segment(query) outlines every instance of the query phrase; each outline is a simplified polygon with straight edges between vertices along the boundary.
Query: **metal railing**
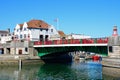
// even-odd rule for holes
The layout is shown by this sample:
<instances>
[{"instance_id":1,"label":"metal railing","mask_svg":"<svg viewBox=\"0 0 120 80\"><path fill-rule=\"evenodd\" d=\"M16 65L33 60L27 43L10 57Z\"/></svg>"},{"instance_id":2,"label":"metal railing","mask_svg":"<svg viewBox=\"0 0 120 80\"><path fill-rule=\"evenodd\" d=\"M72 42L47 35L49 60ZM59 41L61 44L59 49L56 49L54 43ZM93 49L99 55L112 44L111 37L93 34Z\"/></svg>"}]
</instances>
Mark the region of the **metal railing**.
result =
<instances>
[{"instance_id":1,"label":"metal railing","mask_svg":"<svg viewBox=\"0 0 120 80\"><path fill-rule=\"evenodd\" d=\"M88 39L66 39L62 40L64 39L59 40L55 40L41 41L36 41L35 40L34 45L53 45L66 44L99 44L108 43L108 38L90 38Z\"/></svg>"}]
</instances>

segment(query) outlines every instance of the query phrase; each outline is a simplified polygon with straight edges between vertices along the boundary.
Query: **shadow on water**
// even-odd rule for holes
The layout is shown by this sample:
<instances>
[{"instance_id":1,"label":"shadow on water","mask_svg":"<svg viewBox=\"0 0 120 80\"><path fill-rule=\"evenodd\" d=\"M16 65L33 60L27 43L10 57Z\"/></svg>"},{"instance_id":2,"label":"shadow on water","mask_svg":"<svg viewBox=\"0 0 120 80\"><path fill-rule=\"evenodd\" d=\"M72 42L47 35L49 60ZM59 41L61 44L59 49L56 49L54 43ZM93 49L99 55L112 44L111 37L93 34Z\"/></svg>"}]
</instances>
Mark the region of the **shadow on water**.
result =
<instances>
[{"instance_id":1,"label":"shadow on water","mask_svg":"<svg viewBox=\"0 0 120 80\"><path fill-rule=\"evenodd\" d=\"M40 80L64 80L65 79L70 80L75 79L73 78L78 76L72 76L70 75L74 75L76 74L72 71L70 65L72 64L58 64L54 63L56 64L46 64L40 67L40 69L38 73L39 79Z\"/></svg>"},{"instance_id":2,"label":"shadow on water","mask_svg":"<svg viewBox=\"0 0 120 80\"><path fill-rule=\"evenodd\" d=\"M72 56L67 53L52 53L54 54L49 54L42 57L40 58L46 63L67 63L72 62Z\"/></svg>"}]
</instances>

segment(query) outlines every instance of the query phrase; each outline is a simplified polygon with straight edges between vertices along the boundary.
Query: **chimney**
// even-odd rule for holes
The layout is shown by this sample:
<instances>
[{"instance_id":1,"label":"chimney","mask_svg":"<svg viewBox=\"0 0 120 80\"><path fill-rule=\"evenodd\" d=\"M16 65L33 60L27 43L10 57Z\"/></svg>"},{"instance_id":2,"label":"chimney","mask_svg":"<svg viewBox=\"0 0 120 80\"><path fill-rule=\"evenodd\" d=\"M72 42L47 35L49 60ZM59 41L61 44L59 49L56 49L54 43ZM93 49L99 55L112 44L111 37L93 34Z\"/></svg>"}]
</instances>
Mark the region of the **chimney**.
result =
<instances>
[{"instance_id":1,"label":"chimney","mask_svg":"<svg viewBox=\"0 0 120 80\"><path fill-rule=\"evenodd\" d=\"M118 36L117 27L118 26L114 26L113 28L113 32L112 36Z\"/></svg>"}]
</instances>

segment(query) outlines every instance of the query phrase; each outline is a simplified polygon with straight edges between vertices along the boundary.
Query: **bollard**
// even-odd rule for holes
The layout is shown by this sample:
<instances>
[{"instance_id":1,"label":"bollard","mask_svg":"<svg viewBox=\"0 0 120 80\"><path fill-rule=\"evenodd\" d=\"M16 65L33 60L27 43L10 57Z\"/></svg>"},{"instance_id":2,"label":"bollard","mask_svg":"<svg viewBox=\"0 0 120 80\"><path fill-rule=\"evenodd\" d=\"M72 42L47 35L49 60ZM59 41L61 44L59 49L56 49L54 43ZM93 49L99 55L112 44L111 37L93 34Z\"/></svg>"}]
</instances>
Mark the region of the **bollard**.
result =
<instances>
[{"instance_id":1,"label":"bollard","mask_svg":"<svg viewBox=\"0 0 120 80\"><path fill-rule=\"evenodd\" d=\"M19 59L19 71L21 71L22 65L22 61L23 60Z\"/></svg>"}]
</instances>

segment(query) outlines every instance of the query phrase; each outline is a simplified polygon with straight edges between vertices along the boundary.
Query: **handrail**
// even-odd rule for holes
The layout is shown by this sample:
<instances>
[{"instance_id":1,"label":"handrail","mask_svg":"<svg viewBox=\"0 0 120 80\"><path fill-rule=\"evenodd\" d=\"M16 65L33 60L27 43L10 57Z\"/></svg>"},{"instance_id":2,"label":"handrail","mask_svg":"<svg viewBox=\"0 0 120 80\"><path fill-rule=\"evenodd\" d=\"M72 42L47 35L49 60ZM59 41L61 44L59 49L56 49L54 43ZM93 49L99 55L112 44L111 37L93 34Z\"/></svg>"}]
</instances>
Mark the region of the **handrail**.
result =
<instances>
[{"instance_id":1,"label":"handrail","mask_svg":"<svg viewBox=\"0 0 120 80\"><path fill-rule=\"evenodd\" d=\"M98 43L96 44L104 43L108 43L108 38L90 38L86 39L66 39L62 40L64 39L59 40L55 40L41 41L36 41L35 40L34 45L53 45L66 44L93 44Z\"/></svg>"}]
</instances>

